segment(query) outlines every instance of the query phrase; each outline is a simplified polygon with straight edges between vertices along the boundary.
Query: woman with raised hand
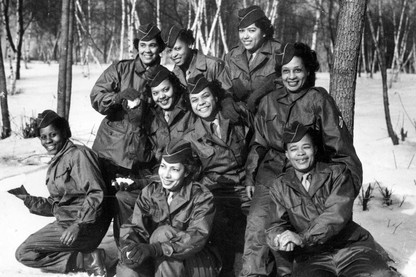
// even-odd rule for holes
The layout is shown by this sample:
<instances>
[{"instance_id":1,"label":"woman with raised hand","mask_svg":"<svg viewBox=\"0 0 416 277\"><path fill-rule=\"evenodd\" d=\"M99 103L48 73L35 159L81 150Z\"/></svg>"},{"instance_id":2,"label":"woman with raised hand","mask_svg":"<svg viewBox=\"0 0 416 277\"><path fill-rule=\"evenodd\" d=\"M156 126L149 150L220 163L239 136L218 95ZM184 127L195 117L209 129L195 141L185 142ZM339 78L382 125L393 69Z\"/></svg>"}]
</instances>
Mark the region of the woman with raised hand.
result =
<instances>
[{"instance_id":1,"label":"woman with raised hand","mask_svg":"<svg viewBox=\"0 0 416 277\"><path fill-rule=\"evenodd\" d=\"M111 219L106 199L107 190L100 171L98 159L95 153L84 146L76 145L70 140L71 132L68 121L51 110L45 110L39 117L40 141L49 154L53 156L47 171L46 185L50 194L48 198L29 195L24 189L10 191L25 202L31 213L44 216L54 216L56 220L28 237L19 247L16 252L16 257L18 261L29 267L39 268L45 272L66 273L76 271L85 271L96 276L106 276L106 269L104 263L104 250L97 248L108 229Z\"/></svg>"},{"instance_id":2,"label":"woman with raised hand","mask_svg":"<svg viewBox=\"0 0 416 277\"><path fill-rule=\"evenodd\" d=\"M297 121L319 133L320 141L318 145L322 151L319 160L343 164L351 171L353 178L353 191L357 196L362 184L362 166L354 148L351 135L344 123L342 116L334 100L324 88L315 87L316 72L319 68L319 63L315 52L308 45L299 42L285 44L276 56L276 73L284 85L271 92L261 99L254 122L255 126L255 133L251 144L246 167L247 179L246 184L255 189L247 221L243 267L242 276L261 275L267 275L266 264L268 256L268 249L265 239L265 230L268 224L270 199L269 190L272 181L276 179L289 165L285 155L285 150L282 138L284 128ZM285 259L277 262L277 266L282 276L290 271L290 263L285 263Z\"/></svg>"},{"instance_id":3,"label":"woman with raised hand","mask_svg":"<svg viewBox=\"0 0 416 277\"><path fill-rule=\"evenodd\" d=\"M134 46L138 53L135 59L118 61L107 68L97 80L90 94L92 107L105 116L97 132L92 149L98 153L106 181L115 185L117 202L115 209L114 234L117 243L118 240L119 227L128 220L133 211L135 201L139 191L147 184L147 178L151 173L152 167L150 145L146 132L146 122L145 117L148 113L148 98L146 92L146 80L145 75L148 70L160 63L160 54L164 49L165 45L160 35L160 31L153 23L139 26L134 42Z\"/></svg>"},{"instance_id":4,"label":"woman with raised hand","mask_svg":"<svg viewBox=\"0 0 416 277\"><path fill-rule=\"evenodd\" d=\"M275 71L275 52L280 49L281 44L273 38L274 32L274 28L262 9L258 6L254 5L238 11L239 24L238 28L240 43L229 51L225 57L225 67L219 79L222 84L222 88L228 92L229 97L225 98L222 102L223 109L226 116L233 120L239 116L238 113L242 114L246 116L247 123L252 128L252 121L260 99L275 87L274 82L276 78Z\"/></svg>"},{"instance_id":5,"label":"woman with raised hand","mask_svg":"<svg viewBox=\"0 0 416 277\"><path fill-rule=\"evenodd\" d=\"M174 74L178 77L182 84L186 86L189 79L194 77L199 74L203 74L209 81L217 80L224 67L224 62L221 60L212 56L203 54L202 51L194 48L195 39L191 30L182 28L176 25L173 25L168 28L162 30L162 37L167 47L168 55L174 63L175 65L173 69Z\"/></svg>"}]
</instances>

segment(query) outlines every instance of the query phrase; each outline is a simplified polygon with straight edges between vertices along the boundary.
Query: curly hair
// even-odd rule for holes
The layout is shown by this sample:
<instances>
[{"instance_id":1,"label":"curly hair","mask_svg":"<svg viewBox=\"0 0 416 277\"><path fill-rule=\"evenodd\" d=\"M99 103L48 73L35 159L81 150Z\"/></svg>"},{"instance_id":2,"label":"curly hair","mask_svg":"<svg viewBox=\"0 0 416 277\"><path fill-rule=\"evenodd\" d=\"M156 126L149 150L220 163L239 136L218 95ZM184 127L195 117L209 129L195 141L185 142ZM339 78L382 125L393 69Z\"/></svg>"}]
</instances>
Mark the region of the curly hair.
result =
<instances>
[{"instance_id":1,"label":"curly hair","mask_svg":"<svg viewBox=\"0 0 416 277\"><path fill-rule=\"evenodd\" d=\"M311 87L315 86L316 74L320 67L319 61L318 61L316 52L310 48L310 46L304 43L300 42L296 42L294 45L294 52L293 56L299 57L302 61L305 67L309 74L305 82L304 87ZM277 77L281 77L282 74L281 71L284 64L276 63L275 69Z\"/></svg>"},{"instance_id":2,"label":"curly hair","mask_svg":"<svg viewBox=\"0 0 416 277\"><path fill-rule=\"evenodd\" d=\"M159 35L158 33L155 37L157 43L159 47L159 51L161 54L166 47L166 45L161 37L160 33ZM139 41L141 41L137 38L134 38L133 43L134 48L137 50L138 50Z\"/></svg>"},{"instance_id":3,"label":"curly hair","mask_svg":"<svg viewBox=\"0 0 416 277\"><path fill-rule=\"evenodd\" d=\"M180 32L177 38L178 39L189 45L190 45L194 44L195 40L192 30L188 29L182 29L184 30Z\"/></svg>"},{"instance_id":4,"label":"curly hair","mask_svg":"<svg viewBox=\"0 0 416 277\"><path fill-rule=\"evenodd\" d=\"M186 93L186 88L180 81L175 74L171 72L168 77L168 79L170 82L174 90L174 94L175 100L176 101L183 95ZM146 83L146 87L145 91L147 96L150 100L153 105L156 105L153 100L151 91L151 87L147 84ZM184 101L184 100L185 99L181 100Z\"/></svg>"},{"instance_id":5,"label":"curly hair","mask_svg":"<svg viewBox=\"0 0 416 277\"><path fill-rule=\"evenodd\" d=\"M272 24L271 23L270 19L269 19L265 17L264 18L260 18L260 19L254 22L255 26L261 29L265 35L265 39L268 40L272 39L274 34L274 28Z\"/></svg>"}]
</instances>

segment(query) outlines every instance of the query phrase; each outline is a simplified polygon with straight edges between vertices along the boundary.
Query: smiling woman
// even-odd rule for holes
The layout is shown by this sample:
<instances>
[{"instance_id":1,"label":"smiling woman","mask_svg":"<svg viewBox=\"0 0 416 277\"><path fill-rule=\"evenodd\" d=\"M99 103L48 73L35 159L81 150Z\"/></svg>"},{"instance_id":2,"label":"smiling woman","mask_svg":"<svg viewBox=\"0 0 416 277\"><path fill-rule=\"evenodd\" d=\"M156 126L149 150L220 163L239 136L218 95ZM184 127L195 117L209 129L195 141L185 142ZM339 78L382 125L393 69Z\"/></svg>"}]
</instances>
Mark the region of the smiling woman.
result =
<instances>
[{"instance_id":1,"label":"smiling woman","mask_svg":"<svg viewBox=\"0 0 416 277\"><path fill-rule=\"evenodd\" d=\"M31 213L46 216L54 216L56 220L30 236L16 251L17 260L30 267L39 268L47 272L57 272L64 273L74 271L85 270L90 274L97 276L106 276L106 270L104 264L104 250L96 249L106 232L111 220L111 216L107 209L107 203L105 196L107 192L98 164L98 159L94 152L83 146L75 145L69 140L71 133L67 120L50 110L45 110L38 118L40 130L40 139L43 146L53 157L49 166L46 184L50 194L48 198L34 196L27 194L16 196L24 201Z\"/></svg>"}]
</instances>

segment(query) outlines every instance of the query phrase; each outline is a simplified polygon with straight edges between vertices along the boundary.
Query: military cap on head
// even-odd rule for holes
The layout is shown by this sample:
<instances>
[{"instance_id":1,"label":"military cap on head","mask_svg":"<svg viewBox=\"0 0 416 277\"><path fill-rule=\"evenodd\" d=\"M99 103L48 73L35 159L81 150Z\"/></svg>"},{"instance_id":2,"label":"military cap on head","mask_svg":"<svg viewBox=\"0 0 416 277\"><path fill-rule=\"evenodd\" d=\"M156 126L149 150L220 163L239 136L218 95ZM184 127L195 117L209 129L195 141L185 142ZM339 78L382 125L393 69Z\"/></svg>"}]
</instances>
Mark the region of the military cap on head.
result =
<instances>
[{"instance_id":1,"label":"military cap on head","mask_svg":"<svg viewBox=\"0 0 416 277\"><path fill-rule=\"evenodd\" d=\"M197 94L199 93L209 85L209 81L201 74L198 74L198 75L188 80L188 86L187 86L189 94Z\"/></svg>"},{"instance_id":2,"label":"military cap on head","mask_svg":"<svg viewBox=\"0 0 416 277\"><path fill-rule=\"evenodd\" d=\"M51 110L46 110L39 114L37 120L39 128L44 128L48 126L54 121L57 119L61 118L57 113Z\"/></svg>"},{"instance_id":3,"label":"military cap on head","mask_svg":"<svg viewBox=\"0 0 416 277\"><path fill-rule=\"evenodd\" d=\"M259 6L255 5L254 5L243 9L242 9L238 11L239 23L239 28L245 28L262 18L267 18L264 12Z\"/></svg>"},{"instance_id":4,"label":"military cap on head","mask_svg":"<svg viewBox=\"0 0 416 277\"><path fill-rule=\"evenodd\" d=\"M192 150L190 142L186 141L182 139L178 139L180 140L175 140L171 141L165 149L164 154L163 152L162 158L168 163L183 163L187 160L188 160L192 158Z\"/></svg>"},{"instance_id":5,"label":"military cap on head","mask_svg":"<svg viewBox=\"0 0 416 277\"><path fill-rule=\"evenodd\" d=\"M155 87L159 85L159 84L170 76L171 72L165 67L159 64L157 65L149 68L145 74L145 77L150 87Z\"/></svg>"},{"instance_id":6,"label":"military cap on head","mask_svg":"<svg viewBox=\"0 0 416 277\"><path fill-rule=\"evenodd\" d=\"M138 28L137 35L137 39L141 40L142 41L149 41L154 38L159 34L160 34L160 30L154 24L150 23L149 24L141 25Z\"/></svg>"},{"instance_id":7,"label":"military cap on head","mask_svg":"<svg viewBox=\"0 0 416 277\"><path fill-rule=\"evenodd\" d=\"M167 29L163 29L161 35L164 42L167 46L167 47L172 48L174 45L180 33L184 31L185 30L177 25L173 25Z\"/></svg>"},{"instance_id":8,"label":"military cap on head","mask_svg":"<svg viewBox=\"0 0 416 277\"><path fill-rule=\"evenodd\" d=\"M282 45L280 50L275 56L276 64L281 66L286 64L290 62L294 56L295 54L295 44L291 43L287 43L283 45Z\"/></svg>"},{"instance_id":9,"label":"military cap on head","mask_svg":"<svg viewBox=\"0 0 416 277\"><path fill-rule=\"evenodd\" d=\"M301 123L300 123L296 121L292 123L292 125L287 128L285 128L283 134L282 139L285 144L298 142L299 141L305 136L305 134L309 133L311 130L310 128L305 126Z\"/></svg>"}]
</instances>

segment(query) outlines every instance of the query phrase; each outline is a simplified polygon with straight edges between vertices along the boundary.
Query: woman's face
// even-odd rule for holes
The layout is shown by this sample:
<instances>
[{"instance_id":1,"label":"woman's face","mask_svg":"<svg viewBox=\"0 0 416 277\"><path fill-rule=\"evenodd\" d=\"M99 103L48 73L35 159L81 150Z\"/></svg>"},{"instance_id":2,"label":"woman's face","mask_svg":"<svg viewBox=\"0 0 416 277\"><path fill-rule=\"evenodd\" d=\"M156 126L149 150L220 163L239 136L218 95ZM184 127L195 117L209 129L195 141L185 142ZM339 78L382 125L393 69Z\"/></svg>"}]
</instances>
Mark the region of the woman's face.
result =
<instances>
[{"instance_id":1,"label":"woman's face","mask_svg":"<svg viewBox=\"0 0 416 277\"><path fill-rule=\"evenodd\" d=\"M302 88L306 81L309 74L307 71L301 58L294 56L290 62L282 66L281 72L282 76L282 80L284 85L288 91L293 92L297 92Z\"/></svg>"},{"instance_id":2,"label":"woman's face","mask_svg":"<svg viewBox=\"0 0 416 277\"><path fill-rule=\"evenodd\" d=\"M239 37L241 42L245 48L247 50L252 53L254 53L263 43L265 39L265 35L264 32L253 23L254 24L252 24L245 28L240 28L239 31Z\"/></svg>"},{"instance_id":3,"label":"woman's face","mask_svg":"<svg viewBox=\"0 0 416 277\"><path fill-rule=\"evenodd\" d=\"M198 116L205 119L212 117L215 115L217 108L217 99L213 94L209 88L210 87L207 87L197 94L189 94L191 106L194 113Z\"/></svg>"},{"instance_id":4,"label":"woman's face","mask_svg":"<svg viewBox=\"0 0 416 277\"><path fill-rule=\"evenodd\" d=\"M163 187L168 190L173 191L177 190L181 186L184 179L187 175L185 168L185 166L181 163L169 163L167 162L162 158L158 173Z\"/></svg>"},{"instance_id":5,"label":"woman's face","mask_svg":"<svg viewBox=\"0 0 416 277\"><path fill-rule=\"evenodd\" d=\"M154 102L160 107L164 110L168 110L172 108L175 99L174 98L174 89L172 84L169 79L170 78L168 78L163 81L157 86L151 88L152 97Z\"/></svg>"},{"instance_id":6,"label":"woman's face","mask_svg":"<svg viewBox=\"0 0 416 277\"><path fill-rule=\"evenodd\" d=\"M61 150L65 143L67 139L63 133L60 130L56 128L51 124L51 125L45 127L40 129L40 138L42 146L47 150L48 154L53 155L55 155Z\"/></svg>"},{"instance_id":7,"label":"woman's face","mask_svg":"<svg viewBox=\"0 0 416 277\"><path fill-rule=\"evenodd\" d=\"M159 56L160 51L159 50L159 46L157 42L156 38L153 39L149 41L144 41L140 40L138 45L138 49L139 57L143 63L145 65L149 65L153 63Z\"/></svg>"},{"instance_id":8,"label":"woman's face","mask_svg":"<svg viewBox=\"0 0 416 277\"><path fill-rule=\"evenodd\" d=\"M314 166L315 162L315 156L317 151L311 139L310 135L305 135L300 141L293 143L288 143L286 153L285 151L286 156L295 170L305 173L310 171L310 169Z\"/></svg>"},{"instance_id":9,"label":"woman's face","mask_svg":"<svg viewBox=\"0 0 416 277\"><path fill-rule=\"evenodd\" d=\"M178 66L180 66L186 63L192 53L192 50L191 45L186 44L186 43L179 39L177 39L175 43L170 52L170 56L173 62Z\"/></svg>"}]
</instances>

